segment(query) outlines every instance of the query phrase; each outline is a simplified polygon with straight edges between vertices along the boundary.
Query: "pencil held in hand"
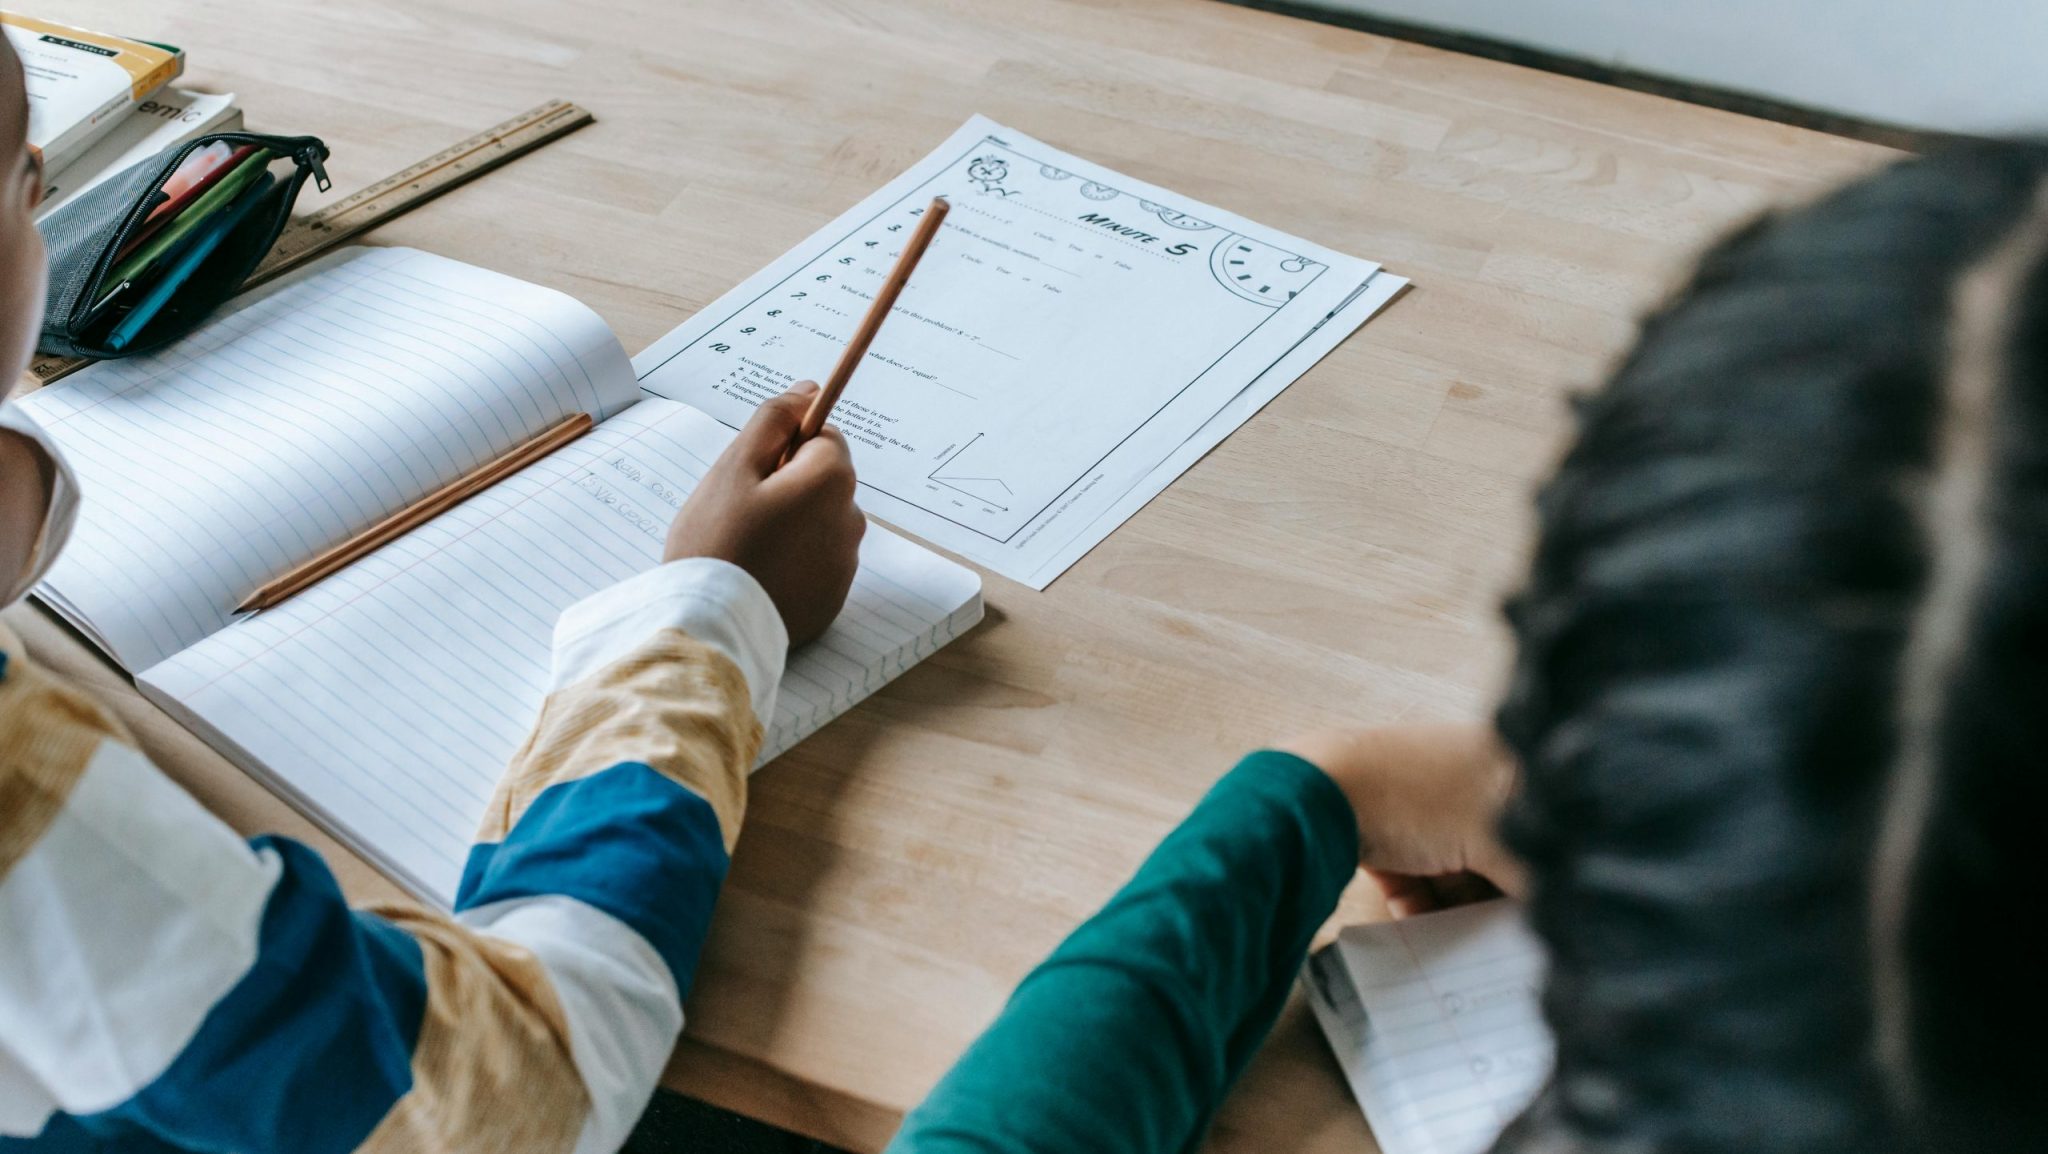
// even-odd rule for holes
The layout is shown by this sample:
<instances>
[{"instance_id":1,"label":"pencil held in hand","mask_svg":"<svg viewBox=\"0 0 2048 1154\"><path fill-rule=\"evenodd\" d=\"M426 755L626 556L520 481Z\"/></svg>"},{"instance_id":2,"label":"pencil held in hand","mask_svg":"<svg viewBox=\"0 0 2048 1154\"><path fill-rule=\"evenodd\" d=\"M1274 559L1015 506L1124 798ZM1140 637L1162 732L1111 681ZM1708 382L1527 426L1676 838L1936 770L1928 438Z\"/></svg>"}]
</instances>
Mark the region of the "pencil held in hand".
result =
<instances>
[{"instance_id":1,"label":"pencil held in hand","mask_svg":"<svg viewBox=\"0 0 2048 1154\"><path fill-rule=\"evenodd\" d=\"M454 506L586 434L595 426L591 415L579 412L407 507L396 512L361 533L329 549L257 589L236 608L239 613L272 607Z\"/></svg>"},{"instance_id":2,"label":"pencil held in hand","mask_svg":"<svg viewBox=\"0 0 2048 1154\"><path fill-rule=\"evenodd\" d=\"M844 606L860 563L859 548L867 523L855 502L856 478L847 443L837 429L825 428L782 464L782 458L819 385L804 381L790 391L761 403L747 424L700 479L671 524L664 553L665 562L690 557L716 557L746 570L769 596L786 626L790 646L799 646L823 634Z\"/></svg>"},{"instance_id":3,"label":"pencil held in hand","mask_svg":"<svg viewBox=\"0 0 2048 1154\"><path fill-rule=\"evenodd\" d=\"M934 197L928 207L831 374L805 414L783 459L785 463L800 444L817 434L825 422L915 268L936 234L950 207L946 199Z\"/></svg>"}]
</instances>

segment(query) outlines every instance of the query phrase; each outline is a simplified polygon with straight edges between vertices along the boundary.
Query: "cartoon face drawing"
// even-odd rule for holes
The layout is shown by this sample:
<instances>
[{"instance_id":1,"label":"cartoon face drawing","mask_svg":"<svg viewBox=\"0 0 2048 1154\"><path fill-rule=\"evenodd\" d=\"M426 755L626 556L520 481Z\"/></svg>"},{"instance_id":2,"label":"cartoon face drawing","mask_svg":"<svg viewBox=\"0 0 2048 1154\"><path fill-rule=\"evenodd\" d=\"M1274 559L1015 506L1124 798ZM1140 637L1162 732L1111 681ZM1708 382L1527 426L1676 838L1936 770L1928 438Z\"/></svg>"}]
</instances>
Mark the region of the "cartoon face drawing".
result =
<instances>
[{"instance_id":1,"label":"cartoon face drawing","mask_svg":"<svg viewBox=\"0 0 2048 1154\"><path fill-rule=\"evenodd\" d=\"M1007 164L1002 158L995 156L980 156L970 161L967 170L968 178L980 185L983 192L1001 191L999 187L1008 174Z\"/></svg>"}]
</instances>

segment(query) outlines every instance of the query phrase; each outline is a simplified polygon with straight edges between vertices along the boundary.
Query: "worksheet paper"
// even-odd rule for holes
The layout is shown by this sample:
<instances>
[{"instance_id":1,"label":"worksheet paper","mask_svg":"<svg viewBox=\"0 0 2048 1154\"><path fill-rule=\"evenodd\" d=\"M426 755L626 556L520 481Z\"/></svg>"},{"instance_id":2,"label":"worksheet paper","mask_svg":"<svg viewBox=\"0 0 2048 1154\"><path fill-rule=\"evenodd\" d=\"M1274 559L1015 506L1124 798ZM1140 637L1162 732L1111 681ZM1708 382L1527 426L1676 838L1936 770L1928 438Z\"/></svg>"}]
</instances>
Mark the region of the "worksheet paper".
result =
<instances>
[{"instance_id":1,"label":"worksheet paper","mask_svg":"<svg viewBox=\"0 0 2048 1154\"><path fill-rule=\"evenodd\" d=\"M1307 975L1308 999L1385 1154L1482 1154L1508 1124L1533 1100L1553 1067L1554 1045L1540 1012L1539 995L1545 967L1544 954L1515 903L1496 901L1383 923L1351 927L1312 958Z\"/></svg>"},{"instance_id":2,"label":"worksheet paper","mask_svg":"<svg viewBox=\"0 0 2048 1154\"><path fill-rule=\"evenodd\" d=\"M1406 283L1376 266L1127 177L976 116L921 162L641 353L633 364L644 390L690 403L732 427L798 379L826 377L931 198L944 195L952 210L832 415L853 445L866 511L1034 588L1043 588L1190 464L1330 349Z\"/></svg>"}]
</instances>

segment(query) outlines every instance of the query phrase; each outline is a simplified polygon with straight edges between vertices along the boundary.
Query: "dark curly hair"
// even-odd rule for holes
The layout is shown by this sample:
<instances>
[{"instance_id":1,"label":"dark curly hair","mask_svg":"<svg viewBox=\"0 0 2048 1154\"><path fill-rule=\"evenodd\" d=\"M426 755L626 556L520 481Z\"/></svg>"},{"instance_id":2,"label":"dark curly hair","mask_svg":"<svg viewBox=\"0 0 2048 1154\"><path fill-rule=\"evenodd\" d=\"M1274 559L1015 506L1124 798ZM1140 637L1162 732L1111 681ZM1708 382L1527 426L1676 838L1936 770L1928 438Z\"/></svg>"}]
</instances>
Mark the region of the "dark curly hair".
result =
<instances>
[{"instance_id":1,"label":"dark curly hair","mask_svg":"<svg viewBox=\"0 0 2048 1154\"><path fill-rule=\"evenodd\" d=\"M1581 400L1578 440L1538 499L1541 535L1526 588L1508 604L1519 657L1497 724L1526 767L1505 835L1532 868L1531 919L1553 953L1544 1009L1560 1040L1554 1079L1496 1149L1784 1154L1813 1151L2048 1150L2048 1107L2033 1105L2048 1023L2048 934L2037 928L2032 828L2048 818L2048 144L1998 141L1903 161L1808 206L1755 221L1712 249L1685 290L1644 322L1639 344L1604 387Z\"/></svg>"}]
</instances>

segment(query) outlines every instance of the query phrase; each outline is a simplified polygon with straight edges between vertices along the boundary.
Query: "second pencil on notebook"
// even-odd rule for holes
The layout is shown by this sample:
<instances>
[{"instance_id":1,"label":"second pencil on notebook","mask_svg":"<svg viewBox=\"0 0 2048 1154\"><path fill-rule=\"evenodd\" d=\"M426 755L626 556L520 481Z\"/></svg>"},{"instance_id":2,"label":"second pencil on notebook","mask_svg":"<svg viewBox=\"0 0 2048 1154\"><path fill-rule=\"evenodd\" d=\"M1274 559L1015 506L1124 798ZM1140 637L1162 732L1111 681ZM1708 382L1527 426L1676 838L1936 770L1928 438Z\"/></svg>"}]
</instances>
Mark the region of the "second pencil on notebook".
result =
<instances>
[{"instance_id":1,"label":"second pencil on notebook","mask_svg":"<svg viewBox=\"0 0 2048 1154\"><path fill-rule=\"evenodd\" d=\"M584 435L595 426L591 415L579 412L348 539L323 552L257 589L236 608L239 613L272 607L451 508Z\"/></svg>"}]
</instances>

